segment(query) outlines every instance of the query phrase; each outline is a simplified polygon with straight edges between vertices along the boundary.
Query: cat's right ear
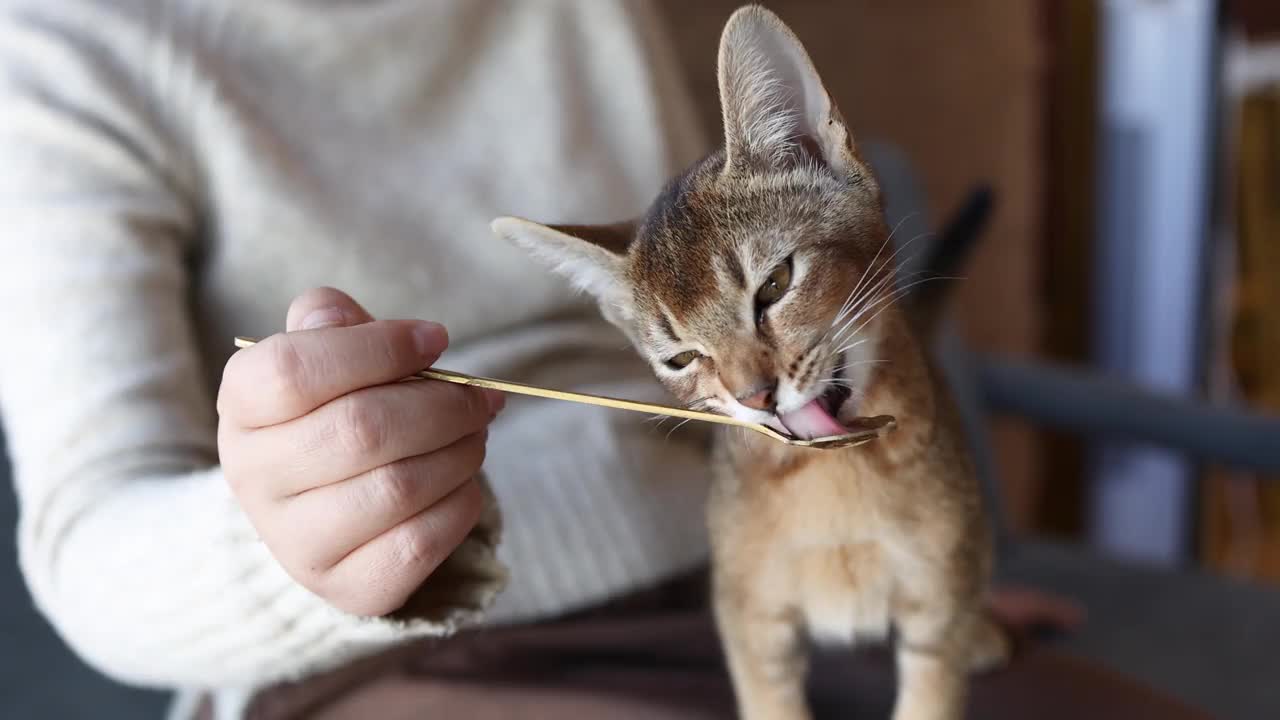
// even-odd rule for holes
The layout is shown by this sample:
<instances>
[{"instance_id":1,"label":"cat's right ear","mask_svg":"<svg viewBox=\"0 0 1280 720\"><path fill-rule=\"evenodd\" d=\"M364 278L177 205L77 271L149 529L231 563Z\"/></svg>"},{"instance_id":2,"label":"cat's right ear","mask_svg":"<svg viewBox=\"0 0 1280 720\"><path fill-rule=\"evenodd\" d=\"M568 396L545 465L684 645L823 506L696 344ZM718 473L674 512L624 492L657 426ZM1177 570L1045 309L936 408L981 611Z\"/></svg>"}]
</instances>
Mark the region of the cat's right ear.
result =
<instances>
[{"instance_id":1,"label":"cat's right ear","mask_svg":"<svg viewBox=\"0 0 1280 720\"><path fill-rule=\"evenodd\" d=\"M635 233L635 224L630 222L607 225L564 225L550 226L515 217L501 217L491 222L491 229L495 234L525 249L555 272L564 276L578 289L594 295L608 319L620 326L632 318L632 293L624 272L625 251Z\"/></svg>"},{"instance_id":2,"label":"cat's right ear","mask_svg":"<svg viewBox=\"0 0 1280 720\"><path fill-rule=\"evenodd\" d=\"M722 31L717 70L725 138L726 172L754 166L784 166L814 159L840 174L860 172L861 166L849 129L821 79L807 51L790 28L774 13L755 4L735 10Z\"/></svg>"}]
</instances>

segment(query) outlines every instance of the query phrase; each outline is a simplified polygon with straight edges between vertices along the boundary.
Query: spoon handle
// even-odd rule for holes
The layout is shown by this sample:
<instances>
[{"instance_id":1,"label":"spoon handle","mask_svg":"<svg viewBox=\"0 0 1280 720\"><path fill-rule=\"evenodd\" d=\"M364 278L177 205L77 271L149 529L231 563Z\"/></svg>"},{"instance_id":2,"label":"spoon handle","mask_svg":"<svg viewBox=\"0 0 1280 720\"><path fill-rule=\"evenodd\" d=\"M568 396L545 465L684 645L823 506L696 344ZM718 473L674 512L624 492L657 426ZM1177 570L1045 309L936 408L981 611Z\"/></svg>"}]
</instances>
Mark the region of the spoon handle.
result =
<instances>
[{"instance_id":1,"label":"spoon handle","mask_svg":"<svg viewBox=\"0 0 1280 720\"><path fill-rule=\"evenodd\" d=\"M505 392L558 400L562 400L630 411L688 419L747 428L784 441L789 439L766 426L736 419L732 417L683 408L540 387L514 382L470 375L442 369L425 369L414 374L412 378L435 380ZM235 337L235 345L240 348L246 348L258 343L257 339L245 337Z\"/></svg>"}]
</instances>

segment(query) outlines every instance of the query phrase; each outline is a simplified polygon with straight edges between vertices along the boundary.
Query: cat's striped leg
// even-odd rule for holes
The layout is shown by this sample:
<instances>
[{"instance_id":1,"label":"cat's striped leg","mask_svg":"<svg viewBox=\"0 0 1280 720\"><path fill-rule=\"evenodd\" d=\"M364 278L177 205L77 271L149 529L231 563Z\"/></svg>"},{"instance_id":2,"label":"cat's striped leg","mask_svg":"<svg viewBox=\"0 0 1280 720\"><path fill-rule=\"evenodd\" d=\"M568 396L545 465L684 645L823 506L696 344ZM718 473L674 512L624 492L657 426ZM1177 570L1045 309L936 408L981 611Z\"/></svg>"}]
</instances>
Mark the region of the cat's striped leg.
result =
<instances>
[{"instance_id":1,"label":"cat's striped leg","mask_svg":"<svg viewBox=\"0 0 1280 720\"><path fill-rule=\"evenodd\" d=\"M739 717L743 720L808 720L810 716L806 701L804 688L807 660L797 613L777 608L764 608L753 605L749 595L720 581L716 583L714 608L722 644L724 649L737 703Z\"/></svg>"}]
</instances>

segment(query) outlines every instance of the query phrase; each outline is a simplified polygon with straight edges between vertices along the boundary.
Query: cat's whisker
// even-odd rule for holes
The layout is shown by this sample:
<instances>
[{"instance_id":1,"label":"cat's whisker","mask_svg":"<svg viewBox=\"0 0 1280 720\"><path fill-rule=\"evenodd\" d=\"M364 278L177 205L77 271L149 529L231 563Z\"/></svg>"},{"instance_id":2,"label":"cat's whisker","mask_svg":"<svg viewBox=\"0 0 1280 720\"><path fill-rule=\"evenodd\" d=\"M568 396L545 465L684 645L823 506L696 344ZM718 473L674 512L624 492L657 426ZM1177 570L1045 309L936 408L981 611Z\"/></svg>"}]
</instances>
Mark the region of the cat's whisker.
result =
<instances>
[{"instance_id":1,"label":"cat's whisker","mask_svg":"<svg viewBox=\"0 0 1280 720\"><path fill-rule=\"evenodd\" d=\"M916 271L901 280L908 281L905 286L898 286L887 292L882 292L876 297L870 298L846 324L837 336L836 345L840 342L840 336L845 335L844 331L866 313L878 307L886 298L890 297L906 288L910 288L921 282L934 279L944 279L936 276L919 277L927 274L921 271ZM883 290L885 284L881 283L877 288Z\"/></svg>"},{"instance_id":2,"label":"cat's whisker","mask_svg":"<svg viewBox=\"0 0 1280 720\"><path fill-rule=\"evenodd\" d=\"M849 318L831 340L831 345L836 348L832 354L839 354L851 346L839 347L842 343L855 336L857 332L852 332L856 324L866 313L875 308L888 293L884 292L884 287L880 286L876 295L867 299L865 303Z\"/></svg>"},{"instance_id":3,"label":"cat's whisker","mask_svg":"<svg viewBox=\"0 0 1280 720\"><path fill-rule=\"evenodd\" d=\"M856 368L866 368L870 365L882 365L887 362L883 360L868 360L867 363L856 363L848 365L842 365L831 369L831 373L840 373Z\"/></svg>"},{"instance_id":4,"label":"cat's whisker","mask_svg":"<svg viewBox=\"0 0 1280 720\"><path fill-rule=\"evenodd\" d=\"M856 304L856 309L851 309L850 321L855 319L865 310L867 305L873 304L878 296L882 294L886 288L894 286L898 283L909 282L927 273L916 271L902 277L896 277L895 273L887 271L881 275L879 280L865 291ZM914 259L917 253L913 253L907 260Z\"/></svg>"},{"instance_id":5,"label":"cat's whisker","mask_svg":"<svg viewBox=\"0 0 1280 720\"><path fill-rule=\"evenodd\" d=\"M836 382L851 383L856 382L852 379L837 375L833 375L833 376L819 380L825 382ZM833 368L833 372L837 371Z\"/></svg>"},{"instance_id":6,"label":"cat's whisker","mask_svg":"<svg viewBox=\"0 0 1280 720\"><path fill-rule=\"evenodd\" d=\"M882 268L886 266L890 263L902 252L918 240L925 237L935 234L931 231L926 231L915 236L895 249L894 253L882 264ZM899 264L904 264L914 258L919 253L916 252Z\"/></svg>"},{"instance_id":7,"label":"cat's whisker","mask_svg":"<svg viewBox=\"0 0 1280 720\"><path fill-rule=\"evenodd\" d=\"M864 310L866 305L874 301L876 295L882 291L886 285L892 282L892 272L885 273L864 293L865 297L860 296L858 301L855 305L856 309L835 334L837 344L840 337L849 326L857 320Z\"/></svg>"},{"instance_id":8,"label":"cat's whisker","mask_svg":"<svg viewBox=\"0 0 1280 720\"><path fill-rule=\"evenodd\" d=\"M845 363L832 368L832 372L837 372L854 367L887 363L888 359L868 359L866 360L861 360Z\"/></svg>"},{"instance_id":9,"label":"cat's whisker","mask_svg":"<svg viewBox=\"0 0 1280 720\"><path fill-rule=\"evenodd\" d=\"M691 421L691 419L684 419L669 430L663 442L669 441L673 433L685 424Z\"/></svg>"},{"instance_id":10,"label":"cat's whisker","mask_svg":"<svg viewBox=\"0 0 1280 720\"><path fill-rule=\"evenodd\" d=\"M655 422L653 422L651 426L653 430L660 430L662 425L672 417L668 416L660 416L662 417Z\"/></svg>"},{"instance_id":11,"label":"cat's whisker","mask_svg":"<svg viewBox=\"0 0 1280 720\"><path fill-rule=\"evenodd\" d=\"M890 267L893 262L901 253L918 240L934 233L926 231L915 236L895 249L893 253L885 260L875 272L880 273L891 269ZM900 264L904 264L909 262L919 255L919 250L904 259Z\"/></svg>"},{"instance_id":12,"label":"cat's whisker","mask_svg":"<svg viewBox=\"0 0 1280 720\"><path fill-rule=\"evenodd\" d=\"M852 311L865 296L873 292L872 287L882 282L885 276L886 266L882 265L878 266L870 265L864 273L865 285L861 281L850 299L841 309L846 313Z\"/></svg>"},{"instance_id":13,"label":"cat's whisker","mask_svg":"<svg viewBox=\"0 0 1280 720\"><path fill-rule=\"evenodd\" d=\"M910 216L900 219L879 247L872 259L865 268L858 281L846 299L842 308L849 307L851 298L855 296L862 287L875 265L884 248L888 246L897 230Z\"/></svg>"},{"instance_id":14,"label":"cat's whisker","mask_svg":"<svg viewBox=\"0 0 1280 720\"><path fill-rule=\"evenodd\" d=\"M838 356L842 353L852 349L870 340L870 338L864 338L860 338L849 344L841 347L837 347L832 351L832 355Z\"/></svg>"},{"instance_id":15,"label":"cat's whisker","mask_svg":"<svg viewBox=\"0 0 1280 720\"><path fill-rule=\"evenodd\" d=\"M834 344L839 344L844 333L866 309L868 305L874 304L877 295L895 279L895 272L888 271L883 273L880 279L859 298L861 305L844 323L835 335ZM897 282L910 281L925 273L921 271L915 271L902 278L897 278ZM915 252L903 261L908 262L916 257L919 253Z\"/></svg>"},{"instance_id":16,"label":"cat's whisker","mask_svg":"<svg viewBox=\"0 0 1280 720\"><path fill-rule=\"evenodd\" d=\"M908 220L919 214L919 211L912 211L899 220L891 231L886 239L886 243L893 238L897 231Z\"/></svg>"},{"instance_id":17,"label":"cat's whisker","mask_svg":"<svg viewBox=\"0 0 1280 720\"><path fill-rule=\"evenodd\" d=\"M905 221L914 216L917 212L912 212L900 219L879 247L857 282L837 312L832 324L832 329L857 305L860 292L864 290L864 283L883 270L888 263L904 248L920 236L912 239L896 250L880 268L876 269L876 263L884 249L892 240L897 231Z\"/></svg>"},{"instance_id":18,"label":"cat's whisker","mask_svg":"<svg viewBox=\"0 0 1280 720\"><path fill-rule=\"evenodd\" d=\"M922 279L908 284L898 289L886 297L886 299L881 301L883 304L871 317L866 320L853 331L855 335L876 319L881 314L886 310L908 295L910 291L920 284L935 280L953 280L961 278L937 276Z\"/></svg>"},{"instance_id":19,"label":"cat's whisker","mask_svg":"<svg viewBox=\"0 0 1280 720\"><path fill-rule=\"evenodd\" d=\"M823 335L820 342L828 342L832 346L838 345L844 340L847 329L855 322L863 310L859 307L857 310L844 313L836 317L829 328ZM877 289L881 286L877 282ZM860 298L859 303L863 302Z\"/></svg>"},{"instance_id":20,"label":"cat's whisker","mask_svg":"<svg viewBox=\"0 0 1280 720\"><path fill-rule=\"evenodd\" d=\"M850 297L857 293L868 276L883 250L892 240L898 229L909 219L915 216L918 212L914 211L899 220L888 234L872 259L868 264L858 282L850 293ZM842 308L843 309L849 305L849 299L847 298Z\"/></svg>"},{"instance_id":21,"label":"cat's whisker","mask_svg":"<svg viewBox=\"0 0 1280 720\"><path fill-rule=\"evenodd\" d=\"M959 280L964 278L957 276L927 276L913 281L897 288L885 296L882 300L889 300L891 304L901 299L907 295L917 286L927 282L942 280Z\"/></svg>"},{"instance_id":22,"label":"cat's whisker","mask_svg":"<svg viewBox=\"0 0 1280 720\"><path fill-rule=\"evenodd\" d=\"M864 280L870 271L872 279L878 274L890 269L890 266L894 259L908 247L921 238L933 234L929 232L921 233L896 248L892 254L877 268L875 263L883 249L906 217L895 228L877 252L862 275ZM914 259L918 251L904 260L904 263ZM859 287L863 283L860 278ZM894 274L890 271L889 275Z\"/></svg>"},{"instance_id":23,"label":"cat's whisker","mask_svg":"<svg viewBox=\"0 0 1280 720\"><path fill-rule=\"evenodd\" d=\"M897 230L910 215L901 219L890 232L864 270L858 281L850 292L837 315L841 314L851 307L851 300L858 293L871 270L882 251L888 245Z\"/></svg>"}]
</instances>

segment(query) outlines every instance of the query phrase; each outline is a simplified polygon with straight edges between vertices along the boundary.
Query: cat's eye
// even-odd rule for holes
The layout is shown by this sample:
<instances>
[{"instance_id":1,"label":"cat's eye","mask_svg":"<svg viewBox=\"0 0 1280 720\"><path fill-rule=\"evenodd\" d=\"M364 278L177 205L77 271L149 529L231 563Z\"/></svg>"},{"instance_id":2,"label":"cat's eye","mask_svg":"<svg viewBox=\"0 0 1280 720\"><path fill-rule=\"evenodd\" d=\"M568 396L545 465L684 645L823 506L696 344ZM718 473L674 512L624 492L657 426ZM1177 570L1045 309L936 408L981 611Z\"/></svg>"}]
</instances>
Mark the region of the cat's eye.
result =
<instances>
[{"instance_id":1,"label":"cat's eye","mask_svg":"<svg viewBox=\"0 0 1280 720\"><path fill-rule=\"evenodd\" d=\"M786 292L791 284L792 276L792 269L791 260L789 259L774 268L767 277L756 293L755 299L758 313L768 306L777 302Z\"/></svg>"},{"instance_id":2,"label":"cat's eye","mask_svg":"<svg viewBox=\"0 0 1280 720\"><path fill-rule=\"evenodd\" d=\"M680 353L667 360L667 366L674 370L681 370L687 367L702 355L696 351L689 350Z\"/></svg>"}]
</instances>

